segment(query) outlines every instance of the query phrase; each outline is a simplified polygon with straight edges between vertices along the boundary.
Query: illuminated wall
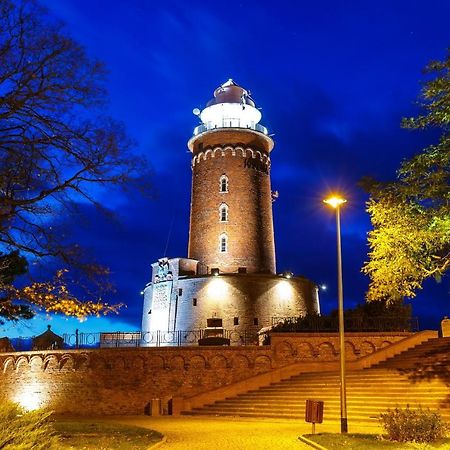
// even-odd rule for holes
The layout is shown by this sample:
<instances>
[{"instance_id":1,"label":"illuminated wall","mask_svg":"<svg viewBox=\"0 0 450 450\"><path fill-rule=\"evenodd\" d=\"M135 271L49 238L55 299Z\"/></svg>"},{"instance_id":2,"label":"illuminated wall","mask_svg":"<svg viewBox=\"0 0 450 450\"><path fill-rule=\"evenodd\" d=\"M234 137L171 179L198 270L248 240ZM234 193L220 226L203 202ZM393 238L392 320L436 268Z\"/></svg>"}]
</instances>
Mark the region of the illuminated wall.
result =
<instances>
[{"instance_id":1,"label":"illuminated wall","mask_svg":"<svg viewBox=\"0 0 450 450\"><path fill-rule=\"evenodd\" d=\"M0 353L0 401L9 400L17 402L28 409L46 407L58 413L89 415L128 414L143 414L146 406L152 398L160 398L166 406L168 399L176 396L189 397L235 383L242 380L249 380L256 375L296 363L338 362L339 335L333 333L308 335L281 333L272 337L272 346L200 347L128 348L115 348L88 350L59 350ZM346 338L346 356L349 361L370 354L395 342L403 341L410 333L386 333L377 335L368 333L347 333Z\"/></svg>"},{"instance_id":2,"label":"illuminated wall","mask_svg":"<svg viewBox=\"0 0 450 450\"><path fill-rule=\"evenodd\" d=\"M195 276L182 276L174 267L180 260L169 260L169 266L174 268L171 280L170 301L164 301L165 310L161 310L160 291L168 292L167 282L162 281L148 285L144 292L143 332L206 329L208 318L221 318L224 329L238 332L257 331L272 324L272 318L302 316L308 313L320 313L317 286L309 280L299 277L285 278L280 276L265 274L227 274ZM155 278L155 268L154 266L153 281Z\"/></svg>"},{"instance_id":3,"label":"illuminated wall","mask_svg":"<svg viewBox=\"0 0 450 450\"><path fill-rule=\"evenodd\" d=\"M178 286L182 288L182 294L178 302L179 318L177 322L178 329L206 328L206 319L213 317L221 318L225 329L238 331L249 330L257 330L272 325L272 317L295 317L302 316L309 312L318 312L318 302L316 286L310 281L300 278L292 278L288 280L281 277L266 275L241 275L235 274L203 277L179 280ZM196 298L196 306L193 305Z\"/></svg>"}]
</instances>

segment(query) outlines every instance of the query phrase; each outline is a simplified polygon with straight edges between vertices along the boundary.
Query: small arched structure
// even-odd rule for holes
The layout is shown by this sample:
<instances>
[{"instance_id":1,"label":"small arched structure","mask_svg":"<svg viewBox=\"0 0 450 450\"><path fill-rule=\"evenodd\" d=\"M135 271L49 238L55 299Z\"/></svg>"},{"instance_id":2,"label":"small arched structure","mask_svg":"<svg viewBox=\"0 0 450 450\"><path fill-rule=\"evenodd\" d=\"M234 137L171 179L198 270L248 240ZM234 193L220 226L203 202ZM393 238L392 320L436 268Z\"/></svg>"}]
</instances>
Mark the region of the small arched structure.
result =
<instances>
[{"instance_id":1,"label":"small arched structure","mask_svg":"<svg viewBox=\"0 0 450 450\"><path fill-rule=\"evenodd\" d=\"M63 349L64 343L64 339L60 336L51 331L51 327L52 326L48 325L48 329L40 335L33 338L32 345L32 350L48 350Z\"/></svg>"}]
</instances>

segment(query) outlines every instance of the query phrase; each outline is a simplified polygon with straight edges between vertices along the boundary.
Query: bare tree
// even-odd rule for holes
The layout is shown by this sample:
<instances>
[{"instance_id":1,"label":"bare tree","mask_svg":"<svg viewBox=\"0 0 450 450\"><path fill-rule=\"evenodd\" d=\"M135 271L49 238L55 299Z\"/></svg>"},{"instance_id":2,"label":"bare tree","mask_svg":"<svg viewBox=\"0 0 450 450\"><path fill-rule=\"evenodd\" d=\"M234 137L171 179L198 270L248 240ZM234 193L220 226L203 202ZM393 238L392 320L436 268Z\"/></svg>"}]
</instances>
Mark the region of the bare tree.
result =
<instances>
[{"instance_id":1,"label":"bare tree","mask_svg":"<svg viewBox=\"0 0 450 450\"><path fill-rule=\"evenodd\" d=\"M90 273L105 274L106 270L83 260L78 243L69 242L54 226L55 217L72 212L79 201L87 201L103 209L94 194L98 186L113 185L128 188L137 184L144 162L132 154L133 144L127 136L121 123L101 114L107 96L103 87L105 72L102 64L89 58L82 47L66 35L62 24L56 22L34 0L0 0L0 243L3 253L18 250L38 258L58 257L66 267L76 266Z\"/></svg>"}]
</instances>

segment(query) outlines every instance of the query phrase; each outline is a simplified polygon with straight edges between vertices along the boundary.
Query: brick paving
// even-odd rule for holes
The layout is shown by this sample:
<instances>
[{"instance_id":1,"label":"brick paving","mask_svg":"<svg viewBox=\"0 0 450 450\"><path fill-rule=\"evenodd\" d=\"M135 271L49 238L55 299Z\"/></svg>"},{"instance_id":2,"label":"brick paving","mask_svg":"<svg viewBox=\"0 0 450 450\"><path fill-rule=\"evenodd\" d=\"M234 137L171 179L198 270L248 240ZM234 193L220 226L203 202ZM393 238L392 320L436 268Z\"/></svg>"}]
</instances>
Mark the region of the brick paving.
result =
<instances>
[{"instance_id":1,"label":"brick paving","mask_svg":"<svg viewBox=\"0 0 450 450\"><path fill-rule=\"evenodd\" d=\"M168 440L159 449L164 450L293 450L312 449L309 446L299 441L297 436L311 432L311 425L302 421L290 420L246 419L235 417L230 418L216 417L149 417L139 416L127 417L123 416L109 419L121 423L154 429L164 434ZM339 424L335 422L327 424L316 425L316 432L339 432ZM379 431L377 427L358 427L350 425L350 432L358 432L375 433Z\"/></svg>"}]
</instances>

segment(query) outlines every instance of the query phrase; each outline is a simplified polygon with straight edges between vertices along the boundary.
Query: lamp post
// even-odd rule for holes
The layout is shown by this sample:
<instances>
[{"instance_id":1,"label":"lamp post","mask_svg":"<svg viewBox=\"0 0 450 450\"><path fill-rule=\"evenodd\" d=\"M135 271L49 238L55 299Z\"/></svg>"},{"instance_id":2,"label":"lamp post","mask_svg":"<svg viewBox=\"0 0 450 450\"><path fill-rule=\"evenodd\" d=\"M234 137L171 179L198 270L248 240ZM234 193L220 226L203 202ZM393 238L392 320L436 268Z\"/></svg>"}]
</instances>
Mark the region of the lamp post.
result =
<instances>
[{"instance_id":1,"label":"lamp post","mask_svg":"<svg viewBox=\"0 0 450 450\"><path fill-rule=\"evenodd\" d=\"M324 200L325 203L331 206L335 209L336 213L337 243L337 261L338 283L338 308L339 330L340 363L340 399L341 433L348 433L346 393L345 370L345 352L344 329L343 295L342 259L341 244L340 215L340 208L342 204L346 203L345 199L335 196L334 196Z\"/></svg>"}]
</instances>

